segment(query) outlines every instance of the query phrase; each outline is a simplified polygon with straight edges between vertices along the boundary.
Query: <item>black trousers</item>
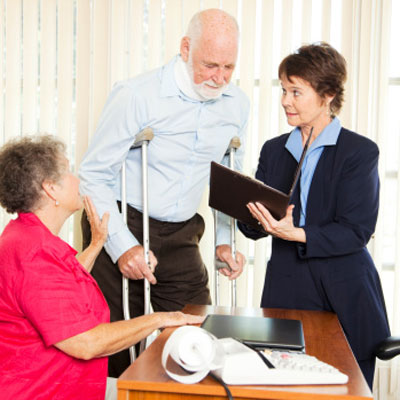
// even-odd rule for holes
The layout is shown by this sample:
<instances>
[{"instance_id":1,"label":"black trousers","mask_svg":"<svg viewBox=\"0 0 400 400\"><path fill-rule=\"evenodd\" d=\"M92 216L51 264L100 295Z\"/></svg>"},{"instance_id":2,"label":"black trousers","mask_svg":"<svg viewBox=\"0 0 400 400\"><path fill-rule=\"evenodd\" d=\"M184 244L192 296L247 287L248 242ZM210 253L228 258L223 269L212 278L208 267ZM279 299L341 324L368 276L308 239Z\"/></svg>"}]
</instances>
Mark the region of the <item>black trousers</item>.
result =
<instances>
[{"instance_id":1,"label":"black trousers","mask_svg":"<svg viewBox=\"0 0 400 400\"><path fill-rule=\"evenodd\" d=\"M204 222L201 216L197 214L189 220L179 223L162 222L151 218L149 222L150 232L150 248L156 256L158 263L154 274L157 280L157 285L151 285L151 303L154 311L175 311L180 310L187 304L212 304L208 284L208 274L200 254L198 244L204 232ZM123 319L122 296L122 276L117 264L114 264L103 248L96 261L92 273L107 301L110 309L111 322ZM143 280L129 280L130 315L133 318L144 314L144 285ZM119 377L130 364L129 354L127 350L109 357L109 376ZM128 206L128 226L135 237L142 243L142 213ZM81 222L84 248L90 244L90 227L84 212Z\"/></svg>"}]
</instances>

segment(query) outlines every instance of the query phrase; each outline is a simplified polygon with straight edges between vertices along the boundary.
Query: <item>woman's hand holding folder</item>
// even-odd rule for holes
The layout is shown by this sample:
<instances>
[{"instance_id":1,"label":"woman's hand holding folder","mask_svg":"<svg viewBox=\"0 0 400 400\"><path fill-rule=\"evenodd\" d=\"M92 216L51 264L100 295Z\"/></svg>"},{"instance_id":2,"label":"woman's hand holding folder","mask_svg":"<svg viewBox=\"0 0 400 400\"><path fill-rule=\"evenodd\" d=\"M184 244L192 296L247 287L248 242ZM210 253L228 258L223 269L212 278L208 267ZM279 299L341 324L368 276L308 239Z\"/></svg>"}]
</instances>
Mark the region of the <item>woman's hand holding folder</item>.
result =
<instances>
[{"instance_id":1,"label":"woman's hand holding folder","mask_svg":"<svg viewBox=\"0 0 400 400\"><path fill-rule=\"evenodd\" d=\"M306 243L306 235L303 228L295 227L293 223L293 213L294 205L289 205L285 216L279 221L274 218L268 210L261 203L255 202L257 203L249 203L247 206L252 216L256 219L266 232L274 236L285 240L294 241L302 243Z\"/></svg>"}]
</instances>

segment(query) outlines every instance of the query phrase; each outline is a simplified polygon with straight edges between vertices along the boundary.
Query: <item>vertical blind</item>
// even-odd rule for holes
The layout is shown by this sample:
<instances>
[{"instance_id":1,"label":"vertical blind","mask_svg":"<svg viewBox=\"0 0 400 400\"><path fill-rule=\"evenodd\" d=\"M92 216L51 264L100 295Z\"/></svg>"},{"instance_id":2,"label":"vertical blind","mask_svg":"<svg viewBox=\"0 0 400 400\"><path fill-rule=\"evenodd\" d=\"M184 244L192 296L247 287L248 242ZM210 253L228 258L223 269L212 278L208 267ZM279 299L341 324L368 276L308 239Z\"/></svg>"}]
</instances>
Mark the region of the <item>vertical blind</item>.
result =
<instances>
[{"instance_id":1,"label":"vertical blind","mask_svg":"<svg viewBox=\"0 0 400 400\"><path fill-rule=\"evenodd\" d=\"M397 171L400 157L399 132L390 123L389 111L396 115L398 111L390 101L389 68L392 7L392 0L106 0L0 0L0 145L17 136L47 132L57 135L67 143L72 167L76 171L94 131L108 93L115 82L157 67L166 62L179 52L180 40L192 15L204 8L222 8L237 18L241 30L239 60L232 80L248 94L252 104L243 172L254 175L259 151L265 140L289 130L279 103L280 92L277 71L280 60L302 44L323 40L331 43L345 56L348 66L345 103L340 118L343 125L373 139L380 146L381 208L376 232L369 246L383 281L390 320L394 332L400 332L400 252L396 245L400 243L400 178ZM238 280L238 306L259 306L266 265L270 250L270 238L262 239L254 243L238 234L238 249L246 255L248 262L243 274ZM200 210L206 221L206 231L201 244L201 250L210 275L210 286L213 291L213 260L214 256L212 215L207 206L207 189ZM382 374L378 375L381 396L396 396L398 390L397 363L382 365ZM67 222L61 236L80 250L81 244L78 214ZM229 305L229 286L227 280L221 276L221 303ZM1 229L12 217L1 211L0 224ZM390 383L389 395L383 387L386 381ZM395 84L399 85L400 71Z\"/></svg>"}]
</instances>

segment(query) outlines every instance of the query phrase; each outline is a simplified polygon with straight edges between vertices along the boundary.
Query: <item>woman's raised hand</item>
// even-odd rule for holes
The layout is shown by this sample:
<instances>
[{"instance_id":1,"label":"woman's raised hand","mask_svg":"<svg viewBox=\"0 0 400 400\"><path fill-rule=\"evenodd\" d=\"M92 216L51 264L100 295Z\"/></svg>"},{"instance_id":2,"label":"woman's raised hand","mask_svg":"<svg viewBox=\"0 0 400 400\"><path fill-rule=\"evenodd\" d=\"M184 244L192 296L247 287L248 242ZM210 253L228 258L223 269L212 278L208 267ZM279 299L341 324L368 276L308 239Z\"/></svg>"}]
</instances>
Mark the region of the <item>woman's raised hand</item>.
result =
<instances>
[{"instance_id":1,"label":"woman's raised hand","mask_svg":"<svg viewBox=\"0 0 400 400\"><path fill-rule=\"evenodd\" d=\"M88 196L84 196L83 199L84 206L90 226L91 230L91 243L97 245L101 245L101 248L107 239L108 230L109 212L104 213L103 217L101 219L98 215L95 207L90 197Z\"/></svg>"}]
</instances>

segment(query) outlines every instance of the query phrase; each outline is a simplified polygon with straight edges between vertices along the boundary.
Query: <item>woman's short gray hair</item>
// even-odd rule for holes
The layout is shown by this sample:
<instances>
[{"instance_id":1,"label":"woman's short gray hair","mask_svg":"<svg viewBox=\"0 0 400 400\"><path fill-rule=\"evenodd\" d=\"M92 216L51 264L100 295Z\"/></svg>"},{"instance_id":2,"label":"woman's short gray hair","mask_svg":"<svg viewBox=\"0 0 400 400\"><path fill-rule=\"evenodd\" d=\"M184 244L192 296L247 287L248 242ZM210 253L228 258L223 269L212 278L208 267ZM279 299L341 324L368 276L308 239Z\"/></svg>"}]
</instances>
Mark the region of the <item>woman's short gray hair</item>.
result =
<instances>
[{"instance_id":1,"label":"woman's short gray hair","mask_svg":"<svg viewBox=\"0 0 400 400\"><path fill-rule=\"evenodd\" d=\"M27 136L9 141L0 150L0 204L8 213L21 212L30 212L40 205L42 197L42 183L47 180L54 182L59 182L64 172L61 162L66 149L65 144L53 136L49 135L38 135L36 136Z\"/></svg>"}]
</instances>

